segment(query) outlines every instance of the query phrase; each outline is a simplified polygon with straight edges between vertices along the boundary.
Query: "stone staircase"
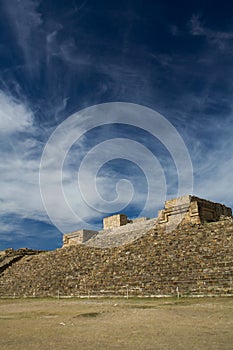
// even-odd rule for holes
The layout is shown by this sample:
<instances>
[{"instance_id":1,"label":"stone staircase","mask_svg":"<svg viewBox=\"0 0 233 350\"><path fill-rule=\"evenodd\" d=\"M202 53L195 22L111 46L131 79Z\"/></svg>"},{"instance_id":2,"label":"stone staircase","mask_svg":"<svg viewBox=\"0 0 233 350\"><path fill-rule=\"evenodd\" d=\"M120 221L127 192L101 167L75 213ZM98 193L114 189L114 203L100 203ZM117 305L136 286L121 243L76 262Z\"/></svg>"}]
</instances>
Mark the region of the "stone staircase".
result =
<instances>
[{"instance_id":1,"label":"stone staircase","mask_svg":"<svg viewBox=\"0 0 233 350\"><path fill-rule=\"evenodd\" d=\"M78 245L47 252L43 252L35 255L26 255L6 268L0 275L0 296L67 296L126 295L126 289L130 296L143 296L176 295L178 290L181 295L233 295L233 219L222 221L200 225L188 225L177 228L171 232L154 227L130 243L110 248L100 248L83 245ZM120 233L124 233L123 226Z\"/></svg>"},{"instance_id":2,"label":"stone staircase","mask_svg":"<svg viewBox=\"0 0 233 350\"><path fill-rule=\"evenodd\" d=\"M155 228L156 224L156 219L147 219L149 220L134 222L136 223L129 223L125 225L115 228L102 230L97 235L90 239L86 242L84 244L88 246L102 248L108 248L120 246L131 243L147 233L150 229Z\"/></svg>"}]
</instances>

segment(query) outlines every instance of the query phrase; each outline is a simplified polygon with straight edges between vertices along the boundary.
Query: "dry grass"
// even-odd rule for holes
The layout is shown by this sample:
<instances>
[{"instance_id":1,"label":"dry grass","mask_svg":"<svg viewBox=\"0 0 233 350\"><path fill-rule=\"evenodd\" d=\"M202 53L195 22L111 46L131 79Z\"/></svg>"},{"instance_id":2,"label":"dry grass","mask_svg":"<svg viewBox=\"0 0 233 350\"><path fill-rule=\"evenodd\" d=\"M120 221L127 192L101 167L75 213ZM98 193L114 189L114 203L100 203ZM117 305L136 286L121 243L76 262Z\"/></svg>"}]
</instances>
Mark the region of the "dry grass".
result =
<instances>
[{"instance_id":1,"label":"dry grass","mask_svg":"<svg viewBox=\"0 0 233 350\"><path fill-rule=\"evenodd\" d=\"M232 349L233 337L233 324L232 320L233 298L216 298L194 299L131 299L127 300L121 299L62 299L58 300L50 299L28 299L0 300L0 350L21 350L25 349L42 350L50 349L63 350L79 350L136 349L185 350L219 349L223 350Z\"/></svg>"}]
</instances>

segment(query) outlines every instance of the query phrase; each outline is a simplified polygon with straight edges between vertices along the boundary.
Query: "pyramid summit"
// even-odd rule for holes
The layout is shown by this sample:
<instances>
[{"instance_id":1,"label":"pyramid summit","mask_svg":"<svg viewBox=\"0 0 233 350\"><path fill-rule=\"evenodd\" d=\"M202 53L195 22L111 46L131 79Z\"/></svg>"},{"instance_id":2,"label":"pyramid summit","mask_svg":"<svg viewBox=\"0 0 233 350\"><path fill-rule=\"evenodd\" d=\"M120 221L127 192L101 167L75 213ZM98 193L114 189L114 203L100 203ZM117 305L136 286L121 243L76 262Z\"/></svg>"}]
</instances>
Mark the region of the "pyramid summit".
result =
<instances>
[{"instance_id":1,"label":"pyramid summit","mask_svg":"<svg viewBox=\"0 0 233 350\"><path fill-rule=\"evenodd\" d=\"M200 224L206 222L213 222L217 221L222 217L232 217L232 209L222 204L213 202L190 195L187 195L166 201L163 209L158 212L158 217L152 219L145 217L139 218L132 220L128 218L125 214L117 214L103 218L103 230L99 231L89 230L83 229L66 234L63 237L63 247L83 243L89 245L101 247L108 247L116 245L121 245L129 242L139 237L155 226L162 227L168 230L175 229L177 225L194 224Z\"/></svg>"}]
</instances>

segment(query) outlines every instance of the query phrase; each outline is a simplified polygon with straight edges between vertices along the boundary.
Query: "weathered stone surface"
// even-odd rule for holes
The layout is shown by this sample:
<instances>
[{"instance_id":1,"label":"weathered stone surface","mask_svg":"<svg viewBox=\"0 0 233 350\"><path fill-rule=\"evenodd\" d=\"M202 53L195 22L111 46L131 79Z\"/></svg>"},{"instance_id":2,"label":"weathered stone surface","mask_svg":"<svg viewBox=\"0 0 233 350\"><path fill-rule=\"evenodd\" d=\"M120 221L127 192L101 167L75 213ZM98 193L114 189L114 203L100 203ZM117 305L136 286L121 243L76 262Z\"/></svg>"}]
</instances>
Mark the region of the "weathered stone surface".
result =
<instances>
[{"instance_id":1,"label":"weathered stone surface","mask_svg":"<svg viewBox=\"0 0 233 350\"><path fill-rule=\"evenodd\" d=\"M153 227L156 222L170 232L180 224L184 225L189 223L194 224L199 224L205 222L218 221L222 217L231 217L232 213L231 209L221 204L208 201L191 195L181 197L177 198L165 202L165 206L163 210L159 211L158 218L151 219L144 217L132 220L128 219L126 215L122 214L117 214L103 219L103 230L99 231L81 230L70 233L63 236L63 247L72 244L87 244L91 246L104 247L112 247L128 243L144 234L148 229Z\"/></svg>"},{"instance_id":2,"label":"weathered stone surface","mask_svg":"<svg viewBox=\"0 0 233 350\"><path fill-rule=\"evenodd\" d=\"M148 230L155 227L156 221L155 219L145 220L133 220L129 223L125 225L118 227L110 229L105 229L98 232L100 233L89 240L85 242L86 245L94 247L107 248L124 245L130 243L135 240L146 234Z\"/></svg>"},{"instance_id":3,"label":"weathered stone surface","mask_svg":"<svg viewBox=\"0 0 233 350\"><path fill-rule=\"evenodd\" d=\"M82 229L68 234L63 235L63 247L70 246L68 245L80 244L84 243L93 237L98 234L98 231Z\"/></svg>"},{"instance_id":4,"label":"weathered stone surface","mask_svg":"<svg viewBox=\"0 0 233 350\"><path fill-rule=\"evenodd\" d=\"M26 248L22 248L17 250L11 249L13 248L9 248L3 251L0 251L0 274L6 269L10 266L17 261L19 261L22 257L30 255L35 255L40 253L43 251L34 250Z\"/></svg>"},{"instance_id":5,"label":"weathered stone surface","mask_svg":"<svg viewBox=\"0 0 233 350\"><path fill-rule=\"evenodd\" d=\"M151 228L155 225L157 219L150 219L145 217L132 220L128 220L126 216L122 214L118 214L107 218L106 219L110 221L106 224L104 224L105 219L104 218L103 223L104 229L99 231L83 230L76 231L68 234L63 235L63 247L66 247L70 245L81 244L86 244L86 245L104 248L108 247L112 247L122 245L130 242L138 238L147 232ZM127 223L125 223L125 218L127 219ZM109 226L109 228L105 228ZM124 223L124 225L121 224Z\"/></svg>"},{"instance_id":6,"label":"weathered stone surface","mask_svg":"<svg viewBox=\"0 0 233 350\"><path fill-rule=\"evenodd\" d=\"M140 218L132 219L133 220L128 220L129 222L134 223L140 223L144 222L144 223L149 220L151 219L147 217L138 217Z\"/></svg>"},{"instance_id":7,"label":"weathered stone surface","mask_svg":"<svg viewBox=\"0 0 233 350\"><path fill-rule=\"evenodd\" d=\"M175 295L178 289L181 295L233 294L232 282L233 278L233 266L232 262L233 244L233 218L226 218L222 221L200 224L191 224L181 225L171 232L166 231L161 225L156 225L136 241L122 246L109 249L94 248L84 245L75 245L54 251L23 257L3 271L0 277L0 296L46 296L69 295L126 295L126 289L130 295Z\"/></svg>"},{"instance_id":8,"label":"weathered stone surface","mask_svg":"<svg viewBox=\"0 0 233 350\"><path fill-rule=\"evenodd\" d=\"M16 251L10 249L0 253L0 296L14 296L83 295L125 295L126 291L131 295L171 295L176 294L178 289L181 295L211 294L215 295L222 294L226 295L233 294L232 282L233 278L233 221L230 208L192 196L186 196L166 202L164 210L159 213L158 219L129 220L123 214L110 217L103 230L99 232L86 230L81 230L64 236L64 248L49 252L40 252L23 249Z\"/></svg>"},{"instance_id":9,"label":"weathered stone surface","mask_svg":"<svg viewBox=\"0 0 233 350\"><path fill-rule=\"evenodd\" d=\"M112 216L111 216L103 219L103 225L104 229L111 229L117 227L119 227L123 225L126 225L128 222L127 216L124 214L117 214Z\"/></svg>"},{"instance_id":10,"label":"weathered stone surface","mask_svg":"<svg viewBox=\"0 0 233 350\"><path fill-rule=\"evenodd\" d=\"M164 226L170 226L175 228L180 223L184 224L188 223L197 224L201 223L206 222L218 221L221 216L231 217L232 213L231 209L222 204L216 203L190 195L187 195L167 201L166 202L163 210L159 211L158 216L158 223Z\"/></svg>"}]
</instances>

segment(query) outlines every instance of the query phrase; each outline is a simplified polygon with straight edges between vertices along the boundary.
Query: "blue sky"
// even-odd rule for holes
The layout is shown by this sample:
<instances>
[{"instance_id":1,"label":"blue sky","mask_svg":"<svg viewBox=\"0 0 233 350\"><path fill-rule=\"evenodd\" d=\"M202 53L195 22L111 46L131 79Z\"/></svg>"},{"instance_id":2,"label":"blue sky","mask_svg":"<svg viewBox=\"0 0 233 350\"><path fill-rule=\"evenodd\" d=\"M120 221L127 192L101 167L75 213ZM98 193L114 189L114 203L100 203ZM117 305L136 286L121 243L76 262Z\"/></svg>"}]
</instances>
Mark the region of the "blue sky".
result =
<instances>
[{"instance_id":1,"label":"blue sky","mask_svg":"<svg viewBox=\"0 0 233 350\"><path fill-rule=\"evenodd\" d=\"M64 161L62 175L64 192L72 210L82 217L81 221L66 214L59 202L55 180L55 168L49 167L46 174L50 190L48 194L54 216L61 226L57 227L44 207L39 184L40 163L44 148L52 134L60 124L75 113L94 105L119 102L142 105L160 113L176 130L184 141L191 159L194 179L193 194L233 207L232 183L233 163L233 117L232 113L233 43L233 4L228 1L215 2L205 1L186 2L180 1L76 1L2 0L0 6L0 218L0 249L26 247L38 249L53 249L62 245L62 231L67 232L87 226L100 227L102 217L109 214L100 204L99 198L89 185L89 175L100 165L95 181L98 192L109 205L110 212L122 211L132 217L137 217L142 211L147 201L148 180L155 189L154 201L150 201L146 212L147 216L156 217L158 209L162 207L164 198L175 197L178 192L179 182L175 161L165 144L146 131L146 114L141 116L145 123L145 130L114 121L106 114L106 125L101 125L88 131L72 145ZM84 199L79 187L78 176L81 163L85 156L101 147L97 158L91 158L83 176ZM75 116L85 129L86 120L80 113ZM65 141L57 144L57 155L64 150ZM152 168L150 158L153 154L157 160ZM120 205L111 207L110 202L117 199ZM172 148L178 146L174 137Z\"/></svg>"}]
</instances>

